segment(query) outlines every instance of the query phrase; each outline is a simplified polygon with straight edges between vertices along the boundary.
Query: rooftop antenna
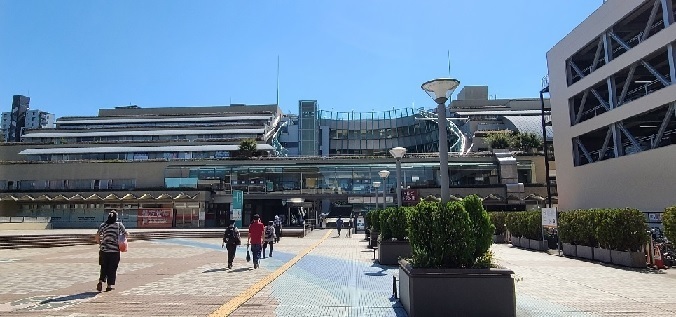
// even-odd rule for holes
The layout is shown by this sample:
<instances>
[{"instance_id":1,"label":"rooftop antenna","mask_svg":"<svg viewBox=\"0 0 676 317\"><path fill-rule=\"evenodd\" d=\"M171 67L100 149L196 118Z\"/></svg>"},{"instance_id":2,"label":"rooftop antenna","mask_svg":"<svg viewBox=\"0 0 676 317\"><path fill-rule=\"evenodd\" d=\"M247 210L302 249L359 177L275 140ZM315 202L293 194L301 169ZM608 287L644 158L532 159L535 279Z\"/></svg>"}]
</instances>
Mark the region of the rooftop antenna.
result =
<instances>
[{"instance_id":1,"label":"rooftop antenna","mask_svg":"<svg viewBox=\"0 0 676 317\"><path fill-rule=\"evenodd\" d=\"M276 104L279 105L279 79L280 63L279 54L277 57L277 76L276 80L277 84L276 91Z\"/></svg>"}]
</instances>

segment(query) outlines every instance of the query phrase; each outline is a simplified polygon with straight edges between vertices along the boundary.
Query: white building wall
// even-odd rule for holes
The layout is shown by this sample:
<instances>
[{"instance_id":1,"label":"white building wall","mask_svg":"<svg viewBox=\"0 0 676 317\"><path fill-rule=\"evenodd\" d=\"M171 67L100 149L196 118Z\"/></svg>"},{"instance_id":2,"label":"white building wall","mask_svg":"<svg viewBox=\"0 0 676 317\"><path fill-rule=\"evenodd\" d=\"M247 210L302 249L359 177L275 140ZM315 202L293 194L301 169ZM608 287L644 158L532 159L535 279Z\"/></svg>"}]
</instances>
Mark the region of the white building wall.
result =
<instances>
[{"instance_id":1,"label":"white building wall","mask_svg":"<svg viewBox=\"0 0 676 317\"><path fill-rule=\"evenodd\" d=\"M636 61L676 40L676 26L671 25L570 86L567 85L566 68L566 60L644 2L640 0L618 0L605 3L547 53L549 79L557 168L557 188L559 195L559 209L566 210L581 208L614 207L634 207L646 212L651 211L662 211L665 207L676 204L676 146L672 145L639 153L575 167L573 159L573 138L597 129L676 100L676 84L667 87L571 127L568 99L614 74Z\"/></svg>"}]
</instances>

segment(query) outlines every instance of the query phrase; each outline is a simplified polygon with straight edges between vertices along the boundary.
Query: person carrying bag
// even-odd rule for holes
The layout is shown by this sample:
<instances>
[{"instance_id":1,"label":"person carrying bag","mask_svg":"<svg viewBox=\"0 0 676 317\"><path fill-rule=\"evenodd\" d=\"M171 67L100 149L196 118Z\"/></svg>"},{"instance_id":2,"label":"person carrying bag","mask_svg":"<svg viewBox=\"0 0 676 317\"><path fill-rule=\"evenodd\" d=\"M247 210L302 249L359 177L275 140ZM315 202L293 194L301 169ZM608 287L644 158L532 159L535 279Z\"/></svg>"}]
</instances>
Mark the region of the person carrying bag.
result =
<instances>
[{"instance_id":1,"label":"person carrying bag","mask_svg":"<svg viewBox=\"0 0 676 317\"><path fill-rule=\"evenodd\" d=\"M233 263L237 246L241 244L240 233L238 229L235 225L235 221L231 219L230 225L225 229L222 246L223 249L224 245L227 250L228 254L228 269L232 268Z\"/></svg>"},{"instance_id":2,"label":"person carrying bag","mask_svg":"<svg viewBox=\"0 0 676 317\"><path fill-rule=\"evenodd\" d=\"M116 280L116 274L120 259L120 251L125 252L127 248L127 233L126 229L122 223L117 222L118 218L117 212L114 210L109 213L106 221L100 225L95 238L99 248L99 254L100 276L96 288L98 292L102 291L102 284L107 283L106 291L113 291Z\"/></svg>"}]
</instances>

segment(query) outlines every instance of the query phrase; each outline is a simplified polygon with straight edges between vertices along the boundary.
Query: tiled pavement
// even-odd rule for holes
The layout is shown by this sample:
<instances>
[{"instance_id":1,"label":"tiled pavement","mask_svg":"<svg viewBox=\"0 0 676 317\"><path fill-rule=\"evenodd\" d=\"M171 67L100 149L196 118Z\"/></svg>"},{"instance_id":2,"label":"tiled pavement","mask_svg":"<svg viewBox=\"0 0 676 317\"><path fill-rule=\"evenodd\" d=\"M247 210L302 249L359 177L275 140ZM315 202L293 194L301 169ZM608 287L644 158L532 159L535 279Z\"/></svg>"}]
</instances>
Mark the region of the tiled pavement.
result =
<instances>
[{"instance_id":1,"label":"tiled pavement","mask_svg":"<svg viewBox=\"0 0 676 317\"><path fill-rule=\"evenodd\" d=\"M368 250L361 234L348 238L335 238L335 231L315 230L307 238L282 238L271 258L264 259L260 269L254 270L244 261L245 247L239 247L234 269L225 269L225 253L218 239L176 239L134 242L122 257L116 289L111 292L97 293L94 288L98 275L97 250L95 245L40 249L0 250L0 316L206 316L216 311L237 316L406 316L400 304L391 298L393 276L399 274L394 267L383 268L373 263L373 253ZM676 316L676 272L669 271L629 270L513 248L507 245L497 245L492 248L499 263L515 271L518 316Z\"/></svg>"}]
</instances>

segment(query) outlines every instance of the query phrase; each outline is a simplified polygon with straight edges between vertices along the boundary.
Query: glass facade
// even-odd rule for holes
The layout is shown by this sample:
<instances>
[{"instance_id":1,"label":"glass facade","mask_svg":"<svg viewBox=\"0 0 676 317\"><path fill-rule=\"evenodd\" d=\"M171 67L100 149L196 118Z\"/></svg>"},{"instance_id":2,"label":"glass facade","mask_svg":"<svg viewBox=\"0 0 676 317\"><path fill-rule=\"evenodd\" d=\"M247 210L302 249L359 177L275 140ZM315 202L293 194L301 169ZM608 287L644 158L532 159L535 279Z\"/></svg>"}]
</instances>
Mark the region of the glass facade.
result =
<instances>
[{"instance_id":1,"label":"glass facade","mask_svg":"<svg viewBox=\"0 0 676 317\"><path fill-rule=\"evenodd\" d=\"M246 193L260 193L273 192L291 194L375 194L375 189L372 185L374 181L384 182L377 173L382 170L390 170L391 174L380 188L393 193L396 186L396 167L394 163L390 164L369 163L365 164L328 164L286 164L258 166L170 166L165 169L165 183L168 188L196 188L218 184L224 191L242 190ZM499 185L498 165L493 162L451 162L449 165L450 187L484 186ZM402 163L402 185L406 188L433 188L439 186L439 162ZM531 161L520 161L518 165L519 180L526 184L532 183L533 165Z\"/></svg>"},{"instance_id":2,"label":"glass facade","mask_svg":"<svg viewBox=\"0 0 676 317\"><path fill-rule=\"evenodd\" d=\"M318 133L319 130L317 124L317 100L301 100L299 103L299 150L301 156L315 156L319 154Z\"/></svg>"}]
</instances>

